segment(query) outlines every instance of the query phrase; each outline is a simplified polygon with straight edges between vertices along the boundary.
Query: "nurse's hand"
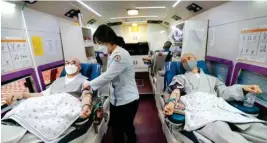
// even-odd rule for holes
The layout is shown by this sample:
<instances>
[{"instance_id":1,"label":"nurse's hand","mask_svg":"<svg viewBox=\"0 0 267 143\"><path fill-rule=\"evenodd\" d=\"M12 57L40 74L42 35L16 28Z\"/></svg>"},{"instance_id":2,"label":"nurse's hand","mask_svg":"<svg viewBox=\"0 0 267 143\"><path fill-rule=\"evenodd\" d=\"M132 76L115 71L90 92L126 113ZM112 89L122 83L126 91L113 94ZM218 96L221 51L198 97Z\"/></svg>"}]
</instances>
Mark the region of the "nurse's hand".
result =
<instances>
[{"instance_id":1,"label":"nurse's hand","mask_svg":"<svg viewBox=\"0 0 267 143\"><path fill-rule=\"evenodd\" d=\"M83 83L83 89L85 89L90 91L91 89L91 87L89 81L87 81Z\"/></svg>"},{"instance_id":2,"label":"nurse's hand","mask_svg":"<svg viewBox=\"0 0 267 143\"><path fill-rule=\"evenodd\" d=\"M249 92L255 94L261 94L262 92L262 91L258 85L245 85L244 87L243 85L243 90L247 92Z\"/></svg>"},{"instance_id":3,"label":"nurse's hand","mask_svg":"<svg viewBox=\"0 0 267 143\"><path fill-rule=\"evenodd\" d=\"M1 104L6 104L10 105L15 101L19 99L22 99L23 97L23 93L21 92L19 93L13 93L5 95L4 96L1 101Z\"/></svg>"},{"instance_id":4,"label":"nurse's hand","mask_svg":"<svg viewBox=\"0 0 267 143\"><path fill-rule=\"evenodd\" d=\"M169 102L166 106L165 104L164 110L165 111L163 111L165 115L172 115L174 111L175 105L173 102Z\"/></svg>"},{"instance_id":5,"label":"nurse's hand","mask_svg":"<svg viewBox=\"0 0 267 143\"><path fill-rule=\"evenodd\" d=\"M80 113L80 117L85 118L89 117L90 113L91 115L91 110L89 106L90 105L85 105L84 107L83 105L81 112Z\"/></svg>"}]
</instances>

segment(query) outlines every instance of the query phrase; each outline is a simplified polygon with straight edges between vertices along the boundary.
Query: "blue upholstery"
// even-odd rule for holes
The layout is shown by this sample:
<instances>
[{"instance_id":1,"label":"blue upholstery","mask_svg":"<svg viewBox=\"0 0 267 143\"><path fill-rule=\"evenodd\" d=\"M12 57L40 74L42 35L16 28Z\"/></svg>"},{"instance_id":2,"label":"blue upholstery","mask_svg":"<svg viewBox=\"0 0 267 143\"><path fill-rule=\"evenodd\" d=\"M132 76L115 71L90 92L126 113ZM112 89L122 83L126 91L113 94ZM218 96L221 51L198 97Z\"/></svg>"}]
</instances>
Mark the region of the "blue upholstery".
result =
<instances>
[{"instance_id":1,"label":"blue upholstery","mask_svg":"<svg viewBox=\"0 0 267 143\"><path fill-rule=\"evenodd\" d=\"M173 78L175 75L184 74L186 72L182 65L183 64L179 61L177 62L166 62L165 64L165 68L164 85L164 89L162 90L166 91L165 90L171 82ZM198 65L197 63L198 68L202 69L204 73L209 74L209 72L207 66L206 67L205 61L198 61Z\"/></svg>"},{"instance_id":2,"label":"blue upholstery","mask_svg":"<svg viewBox=\"0 0 267 143\"><path fill-rule=\"evenodd\" d=\"M184 123L185 119L185 116L181 114L175 114L171 115L168 119L172 122L177 124L181 123Z\"/></svg>"},{"instance_id":3,"label":"blue upholstery","mask_svg":"<svg viewBox=\"0 0 267 143\"><path fill-rule=\"evenodd\" d=\"M87 64L83 63L81 64L82 68L81 71L80 71L82 75L88 77L89 80L92 80L100 75L101 69L99 64ZM60 77L62 77L66 75L66 73L65 69L64 69L61 74Z\"/></svg>"},{"instance_id":4,"label":"blue upholstery","mask_svg":"<svg viewBox=\"0 0 267 143\"><path fill-rule=\"evenodd\" d=\"M255 106L251 107L247 107L243 105L243 102L231 101L233 102L228 102L229 104L235 107L241 111L242 111L248 114L258 114L259 112L259 108Z\"/></svg>"}]
</instances>

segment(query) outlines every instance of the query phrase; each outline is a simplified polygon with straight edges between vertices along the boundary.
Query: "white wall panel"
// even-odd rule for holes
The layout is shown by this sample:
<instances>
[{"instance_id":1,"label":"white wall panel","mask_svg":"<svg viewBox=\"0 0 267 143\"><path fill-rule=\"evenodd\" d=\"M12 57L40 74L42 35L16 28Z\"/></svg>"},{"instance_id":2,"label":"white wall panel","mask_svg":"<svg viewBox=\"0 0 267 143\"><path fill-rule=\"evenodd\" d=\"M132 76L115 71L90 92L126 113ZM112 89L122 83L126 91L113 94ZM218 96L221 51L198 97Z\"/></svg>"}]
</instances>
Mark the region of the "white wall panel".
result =
<instances>
[{"instance_id":1,"label":"white wall panel","mask_svg":"<svg viewBox=\"0 0 267 143\"><path fill-rule=\"evenodd\" d=\"M208 42L213 44L208 44L207 55L228 59L237 62L238 50L239 50L240 30L247 28L252 28L267 27L267 1L231 1L233 2L228 2L219 6L209 10L194 17L190 18L190 20L209 20L209 31ZM256 64L261 65L262 64Z\"/></svg>"},{"instance_id":2,"label":"white wall panel","mask_svg":"<svg viewBox=\"0 0 267 143\"><path fill-rule=\"evenodd\" d=\"M51 15L34 10L26 8L25 8L24 12L25 14L25 18L27 26L28 31L35 31L51 33L60 33L59 26L59 18Z\"/></svg>"},{"instance_id":3,"label":"white wall panel","mask_svg":"<svg viewBox=\"0 0 267 143\"><path fill-rule=\"evenodd\" d=\"M168 39L168 29L165 27L161 25L157 24L148 24L148 31L147 29L148 33L147 32L148 36L148 41L150 49L151 50L155 51L156 50L162 50L164 44Z\"/></svg>"},{"instance_id":4,"label":"white wall panel","mask_svg":"<svg viewBox=\"0 0 267 143\"><path fill-rule=\"evenodd\" d=\"M22 7L18 5L16 5L14 13L11 13L7 14L1 13L1 29L5 28L6 29L18 29L22 30L26 29L24 27L23 18L22 20L22 15L21 11Z\"/></svg>"}]
</instances>

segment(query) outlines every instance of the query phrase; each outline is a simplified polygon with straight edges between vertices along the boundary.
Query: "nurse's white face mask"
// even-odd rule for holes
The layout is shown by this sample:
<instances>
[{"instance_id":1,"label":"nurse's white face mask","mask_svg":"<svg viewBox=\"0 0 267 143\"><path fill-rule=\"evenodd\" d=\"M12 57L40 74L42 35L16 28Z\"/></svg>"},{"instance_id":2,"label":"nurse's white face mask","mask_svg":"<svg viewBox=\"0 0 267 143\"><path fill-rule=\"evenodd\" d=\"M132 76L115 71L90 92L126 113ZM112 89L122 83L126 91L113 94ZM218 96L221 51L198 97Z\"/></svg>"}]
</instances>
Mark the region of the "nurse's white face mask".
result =
<instances>
[{"instance_id":1,"label":"nurse's white face mask","mask_svg":"<svg viewBox=\"0 0 267 143\"><path fill-rule=\"evenodd\" d=\"M75 65L71 64L67 65L66 64L65 69L66 73L70 75L76 73L78 69L79 68Z\"/></svg>"}]
</instances>

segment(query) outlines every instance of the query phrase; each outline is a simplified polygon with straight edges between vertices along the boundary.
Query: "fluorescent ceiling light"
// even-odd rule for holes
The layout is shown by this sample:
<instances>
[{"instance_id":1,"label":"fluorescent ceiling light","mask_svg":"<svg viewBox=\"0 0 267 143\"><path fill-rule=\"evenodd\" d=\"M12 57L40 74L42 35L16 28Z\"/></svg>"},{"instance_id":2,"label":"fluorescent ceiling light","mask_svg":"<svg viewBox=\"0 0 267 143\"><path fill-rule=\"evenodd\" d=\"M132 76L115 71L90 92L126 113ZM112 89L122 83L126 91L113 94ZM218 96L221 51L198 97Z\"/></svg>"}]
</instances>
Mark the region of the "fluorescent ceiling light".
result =
<instances>
[{"instance_id":1,"label":"fluorescent ceiling light","mask_svg":"<svg viewBox=\"0 0 267 143\"><path fill-rule=\"evenodd\" d=\"M86 4L80 0L75 0L78 2L86 8L92 12L100 17L102 16L93 9Z\"/></svg>"},{"instance_id":2,"label":"fluorescent ceiling light","mask_svg":"<svg viewBox=\"0 0 267 143\"><path fill-rule=\"evenodd\" d=\"M152 6L148 7L136 7L136 9L163 9L167 7L164 6Z\"/></svg>"},{"instance_id":3,"label":"fluorescent ceiling light","mask_svg":"<svg viewBox=\"0 0 267 143\"><path fill-rule=\"evenodd\" d=\"M15 4L3 1L1 1L1 13L8 14L10 14L14 12L15 11L15 7L16 5Z\"/></svg>"},{"instance_id":4,"label":"fluorescent ceiling light","mask_svg":"<svg viewBox=\"0 0 267 143\"><path fill-rule=\"evenodd\" d=\"M129 16L130 15L138 15L138 10L134 9L132 10L127 10Z\"/></svg>"},{"instance_id":5,"label":"fluorescent ceiling light","mask_svg":"<svg viewBox=\"0 0 267 143\"><path fill-rule=\"evenodd\" d=\"M181 1L182 0L177 0L173 5L172 7L176 7Z\"/></svg>"},{"instance_id":6,"label":"fluorescent ceiling light","mask_svg":"<svg viewBox=\"0 0 267 143\"><path fill-rule=\"evenodd\" d=\"M147 21L129 21L125 22L122 23L126 24L137 23L147 23Z\"/></svg>"},{"instance_id":7,"label":"fluorescent ceiling light","mask_svg":"<svg viewBox=\"0 0 267 143\"><path fill-rule=\"evenodd\" d=\"M165 33L165 30L161 30L160 32L161 34Z\"/></svg>"},{"instance_id":8,"label":"fluorescent ceiling light","mask_svg":"<svg viewBox=\"0 0 267 143\"><path fill-rule=\"evenodd\" d=\"M132 16L130 17L114 17L109 19L125 19L138 18L154 18L159 16Z\"/></svg>"},{"instance_id":9,"label":"fluorescent ceiling light","mask_svg":"<svg viewBox=\"0 0 267 143\"><path fill-rule=\"evenodd\" d=\"M134 27L138 25L137 23L132 23L132 27L133 25Z\"/></svg>"}]
</instances>

